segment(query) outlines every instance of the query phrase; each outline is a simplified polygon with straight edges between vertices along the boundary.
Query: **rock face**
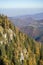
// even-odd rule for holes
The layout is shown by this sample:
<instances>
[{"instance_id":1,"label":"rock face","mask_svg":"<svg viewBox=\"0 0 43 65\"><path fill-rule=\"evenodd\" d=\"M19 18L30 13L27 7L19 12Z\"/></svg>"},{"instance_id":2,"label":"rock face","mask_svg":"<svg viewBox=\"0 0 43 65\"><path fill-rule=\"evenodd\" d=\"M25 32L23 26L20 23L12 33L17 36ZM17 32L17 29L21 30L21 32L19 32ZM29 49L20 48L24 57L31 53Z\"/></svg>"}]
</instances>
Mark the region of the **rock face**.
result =
<instances>
[{"instance_id":1,"label":"rock face","mask_svg":"<svg viewBox=\"0 0 43 65\"><path fill-rule=\"evenodd\" d=\"M23 33L19 31L19 29L14 26L8 19L6 16L2 15L0 15L0 65L43 65L43 44L37 42Z\"/></svg>"}]
</instances>

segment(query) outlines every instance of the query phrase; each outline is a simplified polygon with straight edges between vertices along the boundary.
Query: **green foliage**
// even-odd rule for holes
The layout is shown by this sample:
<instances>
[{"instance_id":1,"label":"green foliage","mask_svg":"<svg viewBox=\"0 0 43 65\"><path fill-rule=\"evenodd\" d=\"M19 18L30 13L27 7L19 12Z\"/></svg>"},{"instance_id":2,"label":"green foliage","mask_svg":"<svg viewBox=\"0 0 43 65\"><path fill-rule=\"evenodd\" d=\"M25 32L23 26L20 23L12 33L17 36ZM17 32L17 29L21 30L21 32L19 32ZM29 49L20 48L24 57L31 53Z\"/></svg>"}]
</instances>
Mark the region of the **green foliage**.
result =
<instances>
[{"instance_id":1,"label":"green foliage","mask_svg":"<svg viewBox=\"0 0 43 65\"><path fill-rule=\"evenodd\" d=\"M36 41L29 37L23 33L19 31L18 28L15 27L8 19L7 16L4 16L4 15L0 15L0 61L2 60L2 63L4 63L3 65L22 65L21 63L23 61L23 65L43 65L43 44L41 44L35 41ZM23 53L23 56L24 56L24 60L20 61L20 58L21 58L21 51ZM5 40L4 37L3 37L5 33L7 34L7 37L5 36ZM9 30L10 29L13 33L10 32L10 33L8 32ZM25 51L24 49L26 49ZM10 36L11 35L11 37ZM11 38L12 37L12 39ZM15 35L14 35L15 34ZM1 63L1 62L0 62Z\"/></svg>"}]
</instances>

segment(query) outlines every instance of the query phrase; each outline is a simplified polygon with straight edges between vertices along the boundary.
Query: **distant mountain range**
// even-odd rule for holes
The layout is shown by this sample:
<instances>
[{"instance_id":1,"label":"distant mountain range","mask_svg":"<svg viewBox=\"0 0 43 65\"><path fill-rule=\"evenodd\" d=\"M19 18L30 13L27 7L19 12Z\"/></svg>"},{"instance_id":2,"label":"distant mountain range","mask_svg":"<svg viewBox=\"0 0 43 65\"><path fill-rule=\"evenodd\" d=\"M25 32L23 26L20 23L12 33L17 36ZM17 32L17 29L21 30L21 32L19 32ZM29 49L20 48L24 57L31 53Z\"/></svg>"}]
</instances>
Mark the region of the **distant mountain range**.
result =
<instances>
[{"instance_id":1,"label":"distant mountain range","mask_svg":"<svg viewBox=\"0 0 43 65\"><path fill-rule=\"evenodd\" d=\"M43 13L39 13L32 15L32 18L38 20L43 19Z\"/></svg>"},{"instance_id":2,"label":"distant mountain range","mask_svg":"<svg viewBox=\"0 0 43 65\"><path fill-rule=\"evenodd\" d=\"M8 18L13 21L11 22L16 25L15 26L19 27L20 30L25 33L29 35L35 39L35 40L43 42L43 13L40 13L32 15L27 15L16 17L10 17Z\"/></svg>"},{"instance_id":3,"label":"distant mountain range","mask_svg":"<svg viewBox=\"0 0 43 65\"><path fill-rule=\"evenodd\" d=\"M34 39L43 43L43 27L36 27L38 28L31 26L26 26L21 28L20 29L20 30L28 35L30 35L30 37L34 38Z\"/></svg>"},{"instance_id":4,"label":"distant mountain range","mask_svg":"<svg viewBox=\"0 0 43 65\"><path fill-rule=\"evenodd\" d=\"M42 24L43 22L42 23L43 19L43 13L37 13L39 14L30 15L26 15L15 17L9 17L9 19L13 21L12 23L19 27L20 25L20 27L23 26L28 26L30 24L39 23L40 19ZM21 24L21 22L22 22L22 23Z\"/></svg>"}]
</instances>

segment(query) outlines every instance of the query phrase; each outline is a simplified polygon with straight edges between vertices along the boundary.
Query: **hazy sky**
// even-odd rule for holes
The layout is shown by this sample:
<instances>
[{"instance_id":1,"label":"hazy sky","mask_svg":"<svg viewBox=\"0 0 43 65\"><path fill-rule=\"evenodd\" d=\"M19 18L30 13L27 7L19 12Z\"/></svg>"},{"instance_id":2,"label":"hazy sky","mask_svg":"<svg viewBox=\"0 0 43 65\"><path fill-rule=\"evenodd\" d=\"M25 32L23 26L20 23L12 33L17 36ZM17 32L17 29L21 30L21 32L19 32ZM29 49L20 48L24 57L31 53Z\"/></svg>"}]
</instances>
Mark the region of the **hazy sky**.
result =
<instances>
[{"instance_id":1,"label":"hazy sky","mask_svg":"<svg viewBox=\"0 0 43 65\"><path fill-rule=\"evenodd\" d=\"M0 0L0 8L43 8L43 0Z\"/></svg>"},{"instance_id":2,"label":"hazy sky","mask_svg":"<svg viewBox=\"0 0 43 65\"><path fill-rule=\"evenodd\" d=\"M12 16L25 15L38 13L43 12L43 0L0 0L0 14L9 15L7 16Z\"/></svg>"}]
</instances>

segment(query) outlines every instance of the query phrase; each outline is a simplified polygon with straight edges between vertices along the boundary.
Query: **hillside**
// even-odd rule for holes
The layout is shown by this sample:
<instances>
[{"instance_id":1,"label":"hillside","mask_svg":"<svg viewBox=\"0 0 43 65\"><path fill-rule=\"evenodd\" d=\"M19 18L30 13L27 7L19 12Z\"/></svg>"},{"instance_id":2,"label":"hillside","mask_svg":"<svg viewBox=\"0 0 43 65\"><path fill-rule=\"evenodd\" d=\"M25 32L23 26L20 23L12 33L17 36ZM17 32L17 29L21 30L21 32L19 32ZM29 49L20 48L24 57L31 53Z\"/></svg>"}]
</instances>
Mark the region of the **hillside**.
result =
<instances>
[{"instance_id":1,"label":"hillside","mask_svg":"<svg viewBox=\"0 0 43 65\"><path fill-rule=\"evenodd\" d=\"M0 65L43 65L43 44L42 44L38 42L37 42L25 34L19 31L19 29L12 24L8 19L7 16L1 15L0 16Z\"/></svg>"},{"instance_id":2,"label":"hillside","mask_svg":"<svg viewBox=\"0 0 43 65\"><path fill-rule=\"evenodd\" d=\"M20 30L31 37L37 41L41 42L42 44L43 42L43 26L39 26L35 25L37 26L33 25L34 26L30 25L32 26L25 26L20 28Z\"/></svg>"}]
</instances>

